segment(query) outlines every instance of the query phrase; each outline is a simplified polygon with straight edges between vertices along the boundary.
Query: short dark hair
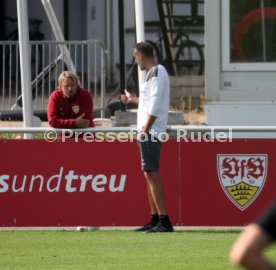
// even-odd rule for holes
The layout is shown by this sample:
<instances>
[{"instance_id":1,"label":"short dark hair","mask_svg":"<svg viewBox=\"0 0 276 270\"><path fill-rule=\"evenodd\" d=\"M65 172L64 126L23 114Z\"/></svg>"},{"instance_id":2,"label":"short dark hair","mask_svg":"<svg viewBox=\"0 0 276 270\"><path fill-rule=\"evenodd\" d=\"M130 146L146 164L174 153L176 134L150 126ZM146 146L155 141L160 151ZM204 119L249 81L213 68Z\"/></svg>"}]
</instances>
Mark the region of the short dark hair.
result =
<instances>
[{"instance_id":1,"label":"short dark hair","mask_svg":"<svg viewBox=\"0 0 276 270\"><path fill-rule=\"evenodd\" d=\"M146 42L140 42L135 45L135 49L142 53L145 57L150 58L150 57L154 57L153 47L150 43Z\"/></svg>"}]
</instances>

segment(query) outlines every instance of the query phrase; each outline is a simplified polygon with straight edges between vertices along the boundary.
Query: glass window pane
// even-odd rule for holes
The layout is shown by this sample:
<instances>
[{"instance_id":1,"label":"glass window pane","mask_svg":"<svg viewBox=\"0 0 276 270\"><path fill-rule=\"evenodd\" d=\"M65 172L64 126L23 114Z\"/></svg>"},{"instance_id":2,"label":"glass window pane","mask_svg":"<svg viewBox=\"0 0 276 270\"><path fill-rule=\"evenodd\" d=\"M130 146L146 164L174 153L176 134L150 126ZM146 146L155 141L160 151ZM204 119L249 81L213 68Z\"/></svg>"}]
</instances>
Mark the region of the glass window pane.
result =
<instances>
[{"instance_id":1,"label":"glass window pane","mask_svg":"<svg viewBox=\"0 0 276 270\"><path fill-rule=\"evenodd\" d=\"M230 26L231 46L230 61L233 63L241 63L254 62L258 63L265 62L276 62L276 0L230 0Z\"/></svg>"}]
</instances>

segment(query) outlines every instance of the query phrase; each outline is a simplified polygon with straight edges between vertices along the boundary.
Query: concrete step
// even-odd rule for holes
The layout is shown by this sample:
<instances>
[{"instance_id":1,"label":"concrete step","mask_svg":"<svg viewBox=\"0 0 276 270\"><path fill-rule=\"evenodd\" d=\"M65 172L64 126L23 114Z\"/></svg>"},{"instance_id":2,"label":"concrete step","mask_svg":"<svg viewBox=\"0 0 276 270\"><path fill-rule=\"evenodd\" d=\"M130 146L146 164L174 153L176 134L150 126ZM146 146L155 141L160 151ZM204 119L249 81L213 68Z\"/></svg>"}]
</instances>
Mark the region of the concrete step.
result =
<instances>
[{"instance_id":1,"label":"concrete step","mask_svg":"<svg viewBox=\"0 0 276 270\"><path fill-rule=\"evenodd\" d=\"M183 100L187 100L189 98L193 98L191 99L195 100L199 99L205 96L205 77L203 76L179 76L175 77L171 76L170 78L171 86L170 101L170 105L173 107L182 107L183 105ZM195 102L198 103L200 102Z\"/></svg>"}]
</instances>

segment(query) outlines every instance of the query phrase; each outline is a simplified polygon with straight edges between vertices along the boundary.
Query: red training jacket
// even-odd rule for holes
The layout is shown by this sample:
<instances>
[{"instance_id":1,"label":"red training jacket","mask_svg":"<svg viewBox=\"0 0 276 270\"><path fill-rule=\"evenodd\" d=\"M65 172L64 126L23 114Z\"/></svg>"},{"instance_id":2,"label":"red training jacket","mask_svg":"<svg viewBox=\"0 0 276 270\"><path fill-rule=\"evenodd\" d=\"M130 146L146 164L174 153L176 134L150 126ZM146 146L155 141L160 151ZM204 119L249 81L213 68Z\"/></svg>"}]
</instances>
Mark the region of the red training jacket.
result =
<instances>
[{"instance_id":1,"label":"red training jacket","mask_svg":"<svg viewBox=\"0 0 276 270\"><path fill-rule=\"evenodd\" d=\"M84 114L84 119L90 119L89 127L94 127L93 118L93 99L91 94L86 90L80 87L73 98L69 98L64 95L61 89L56 89L51 95L49 99L48 106L48 113L47 111L49 126L56 128L76 128L75 123L75 119L80 115Z\"/></svg>"}]
</instances>

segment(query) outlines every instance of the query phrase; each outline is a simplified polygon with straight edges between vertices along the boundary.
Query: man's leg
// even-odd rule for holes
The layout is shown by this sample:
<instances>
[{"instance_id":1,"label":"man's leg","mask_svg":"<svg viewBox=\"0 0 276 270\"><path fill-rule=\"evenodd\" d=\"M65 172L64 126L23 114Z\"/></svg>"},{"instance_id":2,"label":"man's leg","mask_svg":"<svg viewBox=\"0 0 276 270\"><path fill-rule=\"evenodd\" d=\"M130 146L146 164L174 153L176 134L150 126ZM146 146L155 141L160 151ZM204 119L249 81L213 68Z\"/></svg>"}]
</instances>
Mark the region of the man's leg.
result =
<instances>
[{"instance_id":1,"label":"man's leg","mask_svg":"<svg viewBox=\"0 0 276 270\"><path fill-rule=\"evenodd\" d=\"M158 173L160 156L161 145L160 141L157 140L140 141L139 146L141 155L142 167L147 182L147 186L148 198L152 216L151 217L151 222L147 224L140 228L136 229L136 231L157 232L172 232L173 228L168 217L166 209L164 196L162 184L160 177Z\"/></svg>"},{"instance_id":2,"label":"man's leg","mask_svg":"<svg viewBox=\"0 0 276 270\"><path fill-rule=\"evenodd\" d=\"M276 269L276 266L272 265L263 255L263 251L267 246L271 244L272 240L263 230L259 225L255 224L249 224L244 230L239 237L235 242L230 253L230 259L231 263L237 266L242 266L247 269L258 270L264 269L265 270L272 270Z\"/></svg>"},{"instance_id":3,"label":"man's leg","mask_svg":"<svg viewBox=\"0 0 276 270\"><path fill-rule=\"evenodd\" d=\"M144 172L147 181L148 189L148 194L150 207L152 212L157 213L160 215L165 215L167 214L166 209L164 195L162 183L159 175L158 172Z\"/></svg>"},{"instance_id":4,"label":"man's leg","mask_svg":"<svg viewBox=\"0 0 276 270\"><path fill-rule=\"evenodd\" d=\"M150 190L149 180L148 176L146 172L144 172L144 175L146 179L147 191L149 204L151 212L151 214L157 214L158 216L158 211L156 207L156 205L152 196L151 189Z\"/></svg>"},{"instance_id":5,"label":"man's leg","mask_svg":"<svg viewBox=\"0 0 276 270\"><path fill-rule=\"evenodd\" d=\"M148 172L144 171L148 184L148 190L149 202L153 211L157 210L158 216L159 216L159 220L158 224L154 227L149 229L150 230L146 230L147 233L154 232L173 232L174 230L167 214L163 189L162 183L158 172Z\"/></svg>"},{"instance_id":6,"label":"man's leg","mask_svg":"<svg viewBox=\"0 0 276 270\"><path fill-rule=\"evenodd\" d=\"M147 191L149 204L151 212L151 219L148 223L143 226L139 228L135 229L135 231L142 232L146 231L156 226L159 222L159 218L158 209L157 211L156 205L153 198L149 183L148 175L145 172L144 174L146 179Z\"/></svg>"}]
</instances>

